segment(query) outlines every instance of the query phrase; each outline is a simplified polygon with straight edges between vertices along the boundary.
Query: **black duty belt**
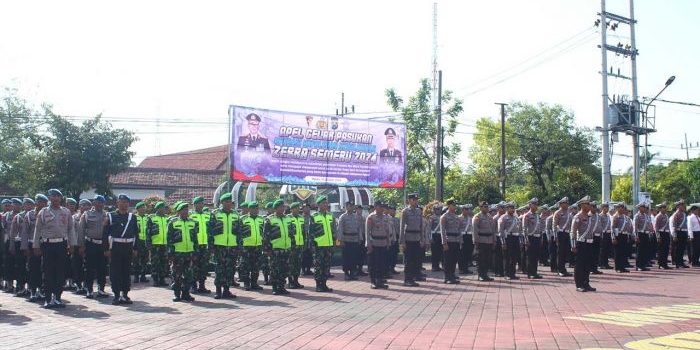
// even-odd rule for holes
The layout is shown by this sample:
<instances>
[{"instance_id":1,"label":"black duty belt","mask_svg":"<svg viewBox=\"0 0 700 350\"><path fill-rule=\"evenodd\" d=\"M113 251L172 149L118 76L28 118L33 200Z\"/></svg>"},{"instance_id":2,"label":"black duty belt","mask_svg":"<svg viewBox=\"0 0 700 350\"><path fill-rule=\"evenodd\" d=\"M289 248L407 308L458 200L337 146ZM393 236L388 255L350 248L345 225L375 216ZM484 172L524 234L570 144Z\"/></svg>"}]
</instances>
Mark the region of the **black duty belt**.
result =
<instances>
[{"instance_id":1,"label":"black duty belt","mask_svg":"<svg viewBox=\"0 0 700 350\"><path fill-rule=\"evenodd\" d=\"M478 236L492 236L495 234L491 233L478 233Z\"/></svg>"},{"instance_id":2,"label":"black duty belt","mask_svg":"<svg viewBox=\"0 0 700 350\"><path fill-rule=\"evenodd\" d=\"M421 231L419 230L410 230L406 229L405 232L408 233L421 233Z\"/></svg>"},{"instance_id":3,"label":"black duty belt","mask_svg":"<svg viewBox=\"0 0 700 350\"><path fill-rule=\"evenodd\" d=\"M460 233L458 232L447 232L446 235L452 237L456 237L460 235Z\"/></svg>"},{"instance_id":4,"label":"black duty belt","mask_svg":"<svg viewBox=\"0 0 700 350\"><path fill-rule=\"evenodd\" d=\"M388 236L379 236L371 235L371 238L377 240L389 239L388 238Z\"/></svg>"}]
</instances>

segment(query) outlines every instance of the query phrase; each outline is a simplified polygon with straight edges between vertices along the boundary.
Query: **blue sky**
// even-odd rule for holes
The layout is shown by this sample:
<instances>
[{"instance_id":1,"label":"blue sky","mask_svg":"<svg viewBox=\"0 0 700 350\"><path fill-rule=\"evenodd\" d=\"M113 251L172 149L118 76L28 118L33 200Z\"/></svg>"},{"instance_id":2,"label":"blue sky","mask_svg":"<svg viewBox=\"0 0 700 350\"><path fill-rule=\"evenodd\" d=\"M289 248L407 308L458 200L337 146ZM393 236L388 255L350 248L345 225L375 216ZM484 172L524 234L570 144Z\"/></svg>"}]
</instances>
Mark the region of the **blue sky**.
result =
<instances>
[{"instance_id":1,"label":"blue sky","mask_svg":"<svg viewBox=\"0 0 700 350\"><path fill-rule=\"evenodd\" d=\"M430 78L432 67L432 1L361 1L132 1L110 2L80 1L3 1L0 10L4 15L0 25L0 86L19 88L20 94L31 101L52 103L56 112L79 119L100 113L116 126L134 130L141 140L134 146L137 163L146 156L213 146L227 143L227 107L233 104L288 111L333 114L340 105L340 94L345 91L346 105L355 105L358 117L388 111L383 90L394 86L403 97L414 93L421 78ZM580 125L592 127L601 125L600 34L593 25L600 10L600 1L568 0L496 0L488 1L438 1L438 61L444 75L444 87L465 101L459 131L467 149L478 117L499 117L499 108L493 103L517 100L558 103L574 112ZM654 96L672 74L678 78L661 97L670 100L700 103L696 89L700 76L696 41L700 28L693 16L700 13L700 2L689 0L636 0L639 96ZM700 142L697 125L700 108L658 103L656 133L650 137L651 151L660 153L660 159L685 158L685 150L679 149L686 131L691 143ZM620 172L630 167L631 139L621 135L612 164L613 172ZM625 16L629 15L628 0L607 0L608 11ZM630 42L626 26L609 35L609 44ZM628 82L610 80L610 94L629 94ZM628 73L629 61L610 53L609 65ZM459 163L469 165L469 153L465 151ZM690 151L691 158L700 155L700 147Z\"/></svg>"}]
</instances>

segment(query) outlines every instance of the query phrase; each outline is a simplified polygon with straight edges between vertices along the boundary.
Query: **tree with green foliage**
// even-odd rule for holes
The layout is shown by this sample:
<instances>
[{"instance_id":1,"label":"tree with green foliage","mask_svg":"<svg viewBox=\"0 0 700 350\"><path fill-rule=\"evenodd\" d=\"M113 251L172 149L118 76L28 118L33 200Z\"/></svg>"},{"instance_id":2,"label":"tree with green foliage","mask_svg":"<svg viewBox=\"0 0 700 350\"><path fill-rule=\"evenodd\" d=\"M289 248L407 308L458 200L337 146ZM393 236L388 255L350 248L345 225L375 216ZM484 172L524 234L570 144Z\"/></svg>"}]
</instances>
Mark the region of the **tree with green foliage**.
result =
<instances>
[{"instance_id":1,"label":"tree with green foliage","mask_svg":"<svg viewBox=\"0 0 700 350\"><path fill-rule=\"evenodd\" d=\"M614 202L623 202L630 204L632 203L632 194L633 180L631 174L627 174L620 176L616 176L613 181L611 192L611 200Z\"/></svg>"},{"instance_id":2,"label":"tree with green foliage","mask_svg":"<svg viewBox=\"0 0 700 350\"><path fill-rule=\"evenodd\" d=\"M400 113L400 117L396 118L405 122L407 131L406 140L406 191L419 193L422 198L430 198L434 196L433 187L435 175L436 151L436 137L439 133L437 129L437 114L432 106L430 85L427 79L421 79L418 91L406 100L398 95L394 89L387 89L385 93L389 105L394 112ZM451 91L444 91L442 98L443 117L442 130L443 139L454 136L457 126L457 118L463 109L461 100L453 97ZM461 143L453 142L443 146L445 165L445 174L449 173L451 167L454 167L456 158L461 150ZM397 191L388 191L378 190L374 193L379 199L402 203L403 199L398 197Z\"/></svg>"}]
</instances>

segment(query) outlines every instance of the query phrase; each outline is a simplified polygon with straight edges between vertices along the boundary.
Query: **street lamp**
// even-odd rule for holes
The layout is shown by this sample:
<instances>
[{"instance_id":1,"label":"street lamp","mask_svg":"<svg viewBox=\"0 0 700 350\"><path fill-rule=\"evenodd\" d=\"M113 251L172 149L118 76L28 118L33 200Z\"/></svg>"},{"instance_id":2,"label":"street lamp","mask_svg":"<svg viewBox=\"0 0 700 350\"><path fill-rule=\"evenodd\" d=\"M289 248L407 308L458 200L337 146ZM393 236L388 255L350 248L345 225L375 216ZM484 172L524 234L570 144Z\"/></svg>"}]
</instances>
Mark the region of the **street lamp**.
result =
<instances>
[{"instance_id":1,"label":"street lamp","mask_svg":"<svg viewBox=\"0 0 700 350\"><path fill-rule=\"evenodd\" d=\"M665 90L669 86L675 81L676 76L670 76L665 83L664 87L647 103L645 110L643 115L646 122L648 114L648 110L651 105ZM648 169L647 169L649 161L648 148L648 132L645 135L645 147L644 162L645 184L645 191L649 192L648 191Z\"/></svg>"}]
</instances>

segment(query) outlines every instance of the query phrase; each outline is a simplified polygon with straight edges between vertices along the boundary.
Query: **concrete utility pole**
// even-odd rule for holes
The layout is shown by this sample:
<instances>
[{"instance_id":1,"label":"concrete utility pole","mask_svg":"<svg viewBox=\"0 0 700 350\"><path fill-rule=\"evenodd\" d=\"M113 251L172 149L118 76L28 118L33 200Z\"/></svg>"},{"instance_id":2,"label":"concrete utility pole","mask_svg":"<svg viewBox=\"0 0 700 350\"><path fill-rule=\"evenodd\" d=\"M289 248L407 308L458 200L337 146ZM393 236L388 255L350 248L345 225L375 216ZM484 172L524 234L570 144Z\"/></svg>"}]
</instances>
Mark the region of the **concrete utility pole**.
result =
<instances>
[{"instance_id":1,"label":"concrete utility pole","mask_svg":"<svg viewBox=\"0 0 700 350\"><path fill-rule=\"evenodd\" d=\"M438 97L436 109L437 121L437 133L436 135L437 139L436 146L436 192L435 196L438 201L443 201L444 197L443 180L444 175L443 160L443 154L444 134L442 124L442 113L441 109L442 105L441 101L442 97L442 73L441 69L438 73Z\"/></svg>"},{"instance_id":2,"label":"concrete utility pole","mask_svg":"<svg viewBox=\"0 0 700 350\"><path fill-rule=\"evenodd\" d=\"M604 203L610 201L611 181L611 166L610 147L608 105L608 98L607 54L606 19L605 0L601 0L601 26L600 24L601 38L602 68L601 72L602 80L602 161L602 191L601 198Z\"/></svg>"},{"instance_id":3,"label":"concrete utility pole","mask_svg":"<svg viewBox=\"0 0 700 350\"><path fill-rule=\"evenodd\" d=\"M500 180L501 194L504 201L506 197L506 154L505 150L506 146L505 139L505 115L506 117L505 109L506 103L496 103L496 105L500 105L501 109L501 139L500 143L501 153L501 159Z\"/></svg>"},{"instance_id":4,"label":"concrete utility pole","mask_svg":"<svg viewBox=\"0 0 700 350\"><path fill-rule=\"evenodd\" d=\"M336 116L338 116L342 117L347 114L354 114L355 112L355 106L353 105L352 104L351 109L349 112L348 110L344 103L344 92L341 92L341 105L340 112L336 107Z\"/></svg>"}]
</instances>

